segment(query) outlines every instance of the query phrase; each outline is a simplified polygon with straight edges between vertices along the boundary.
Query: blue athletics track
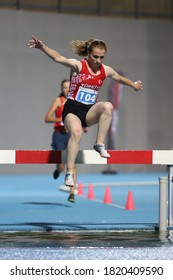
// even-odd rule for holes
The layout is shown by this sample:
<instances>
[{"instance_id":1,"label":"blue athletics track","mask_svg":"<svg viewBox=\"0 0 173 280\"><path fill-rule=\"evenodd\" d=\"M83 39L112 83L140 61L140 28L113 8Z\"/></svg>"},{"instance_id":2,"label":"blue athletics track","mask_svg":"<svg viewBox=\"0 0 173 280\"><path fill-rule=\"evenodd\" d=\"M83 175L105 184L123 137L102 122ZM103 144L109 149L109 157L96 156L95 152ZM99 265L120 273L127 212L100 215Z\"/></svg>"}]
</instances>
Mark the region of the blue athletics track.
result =
<instances>
[{"instance_id":1,"label":"blue athletics track","mask_svg":"<svg viewBox=\"0 0 173 280\"><path fill-rule=\"evenodd\" d=\"M75 197L76 201L74 204L67 201L68 195L68 188L63 185L64 174L61 174L57 181L52 178L52 174L40 175L16 175L0 176L0 259L161 259L173 259L173 253L171 231L167 232L162 235L157 231L159 220L159 177L168 176L167 172L158 172L154 173L129 173L107 174L78 174L78 178Z\"/></svg>"}]
</instances>

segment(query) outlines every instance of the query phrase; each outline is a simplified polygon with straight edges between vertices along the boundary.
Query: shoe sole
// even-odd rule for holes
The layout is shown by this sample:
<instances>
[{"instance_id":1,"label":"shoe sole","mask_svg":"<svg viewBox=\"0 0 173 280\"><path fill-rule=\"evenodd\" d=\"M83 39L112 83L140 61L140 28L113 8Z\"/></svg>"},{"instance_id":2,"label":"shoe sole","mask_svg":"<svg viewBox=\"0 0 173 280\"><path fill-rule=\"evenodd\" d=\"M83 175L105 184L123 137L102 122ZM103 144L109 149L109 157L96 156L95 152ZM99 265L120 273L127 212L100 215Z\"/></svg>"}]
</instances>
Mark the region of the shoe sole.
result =
<instances>
[{"instance_id":1,"label":"shoe sole","mask_svg":"<svg viewBox=\"0 0 173 280\"><path fill-rule=\"evenodd\" d=\"M102 154L98 151L94 149L97 153L99 153L101 157L104 158L110 158L110 157L109 153L108 156L105 156L101 155Z\"/></svg>"},{"instance_id":2,"label":"shoe sole","mask_svg":"<svg viewBox=\"0 0 173 280\"><path fill-rule=\"evenodd\" d=\"M65 185L69 187L74 187L74 182L73 184L69 184L65 182L64 183Z\"/></svg>"},{"instance_id":3,"label":"shoe sole","mask_svg":"<svg viewBox=\"0 0 173 280\"><path fill-rule=\"evenodd\" d=\"M75 203L75 200L72 200L68 199L69 202L74 203Z\"/></svg>"}]
</instances>

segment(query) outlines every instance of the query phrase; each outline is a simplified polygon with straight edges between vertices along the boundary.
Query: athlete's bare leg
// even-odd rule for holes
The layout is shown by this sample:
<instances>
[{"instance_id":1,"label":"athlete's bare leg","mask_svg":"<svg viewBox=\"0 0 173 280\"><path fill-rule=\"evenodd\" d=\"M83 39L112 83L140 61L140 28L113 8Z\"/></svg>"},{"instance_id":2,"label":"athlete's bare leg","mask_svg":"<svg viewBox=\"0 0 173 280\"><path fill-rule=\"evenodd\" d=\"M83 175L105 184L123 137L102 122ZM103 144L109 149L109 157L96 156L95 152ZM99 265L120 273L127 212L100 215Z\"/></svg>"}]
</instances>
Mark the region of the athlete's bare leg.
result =
<instances>
[{"instance_id":1,"label":"athlete's bare leg","mask_svg":"<svg viewBox=\"0 0 173 280\"><path fill-rule=\"evenodd\" d=\"M65 124L70 134L70 136L67 147L67 173L69 172L74 173L74 167L76 158L79 150L79 146L83 130L81 124L81 122L78 117L71 113L67 115L64 121Z\"/></svg>"},{"instance_id":2,"label":"athlete's bare leg","mask_svg":"<svg viewBox=\"0 0 173 280\"><path fill-rule=\"evenodd\" d=\"M105 102L103 101L95 104L91 107L86 116L86 122L88 126L98 123L98 129L96 137L96 144L100 144L104 143L105 138L109 128L112 118L113 109L113 105L109 102Z\"/></svg>"}]
</instances>

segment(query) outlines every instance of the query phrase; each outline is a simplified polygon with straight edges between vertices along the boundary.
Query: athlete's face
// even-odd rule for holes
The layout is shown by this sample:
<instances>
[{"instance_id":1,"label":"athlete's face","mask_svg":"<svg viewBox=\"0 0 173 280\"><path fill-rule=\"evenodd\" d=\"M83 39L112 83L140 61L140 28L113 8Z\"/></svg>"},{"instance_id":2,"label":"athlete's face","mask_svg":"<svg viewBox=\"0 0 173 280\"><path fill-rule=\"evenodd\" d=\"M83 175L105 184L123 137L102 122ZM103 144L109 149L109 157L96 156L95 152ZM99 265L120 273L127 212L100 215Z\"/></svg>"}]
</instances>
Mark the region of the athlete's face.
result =
<instances>
[{"instance_id":1,"label":"athlete's face","mask_svg":"<svg viewBox=\"0 0 173 280\"><path fill-rule=\"evenodd\" d=\"M67 96L69 90L70 82L67 81L63 83L61 90L65 97L66 96Z\"/></svg>"},{"instance_id":2,"label":"athlete's face","mask_svg":"<svg viewBox=\"0 0 173 280\"><path fill-rule=\"evenodd\" d=\"M91 68L99 68L103 61L104 57L106 53L105 49L101 48L103 49L101 49L97 47L93 47L91 52L88 55L88 61Z\"/></svg>"}]
</instances>

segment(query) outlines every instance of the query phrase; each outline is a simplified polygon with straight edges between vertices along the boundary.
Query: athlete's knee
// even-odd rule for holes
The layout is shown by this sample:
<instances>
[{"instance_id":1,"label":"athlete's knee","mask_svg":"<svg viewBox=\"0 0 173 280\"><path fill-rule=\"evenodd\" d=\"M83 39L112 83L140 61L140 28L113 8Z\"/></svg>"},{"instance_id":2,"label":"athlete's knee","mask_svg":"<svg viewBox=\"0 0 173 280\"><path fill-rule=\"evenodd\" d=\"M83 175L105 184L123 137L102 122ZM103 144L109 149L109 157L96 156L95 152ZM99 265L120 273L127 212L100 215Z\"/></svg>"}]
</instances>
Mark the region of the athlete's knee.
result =
<instances>
[{"instance_id":1,"label":"athlete's knee","mask_svg":"<svg viewBox=\"0 0 173 280\"><path fill-rule=\"evenodd\" d=\"M103 102L103 106L104 112L108 113L108 114L112 115L114 107L113 109L113 106L111 102Z\"/></svg>"},{"instance_id":2,"label":"athlete's knee","mask_svg":"<svg viewBox=\"0 0 173 280\"><path fill-rule=\"evenodd\" d=\"M79 141L82 135L82 128L77 128L75 129L71 132L71 136L73 139L78 141L78 139Z\"/></svg>"}]
</instances>

